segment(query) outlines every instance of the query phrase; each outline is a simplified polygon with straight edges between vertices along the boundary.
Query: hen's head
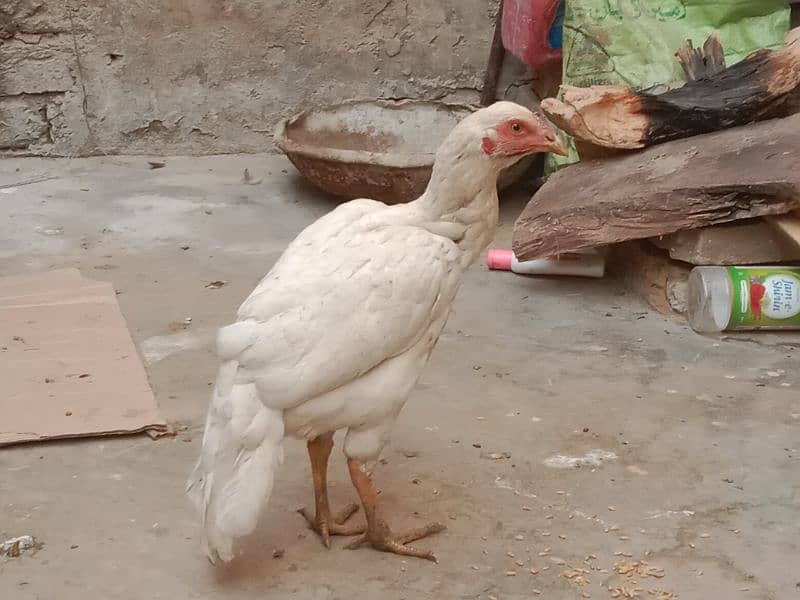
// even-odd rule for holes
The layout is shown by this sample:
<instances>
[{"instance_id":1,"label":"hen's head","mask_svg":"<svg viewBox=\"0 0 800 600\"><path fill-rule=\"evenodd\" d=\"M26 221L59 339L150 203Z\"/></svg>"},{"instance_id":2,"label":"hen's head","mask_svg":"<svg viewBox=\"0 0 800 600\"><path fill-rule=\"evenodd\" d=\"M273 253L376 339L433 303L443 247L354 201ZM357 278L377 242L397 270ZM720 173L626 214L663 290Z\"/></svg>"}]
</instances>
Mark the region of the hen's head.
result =
<instances>
[{"instance_id":1,"label":"hen's head","mask_svg":"<svg viewBox=\"0 0 800 600\"><path fill-rule=\"evenodd\" d=\"M471 156L492 163L499 169L509 166L524 156L541 152L550 152L561 155L567 155L567 147L541 115L537 114L522 106L511 102L502 101L477 111L464 119L453 131L445 142L460 147L460 151L467 153Z\"/></svg>"}]
</instances>

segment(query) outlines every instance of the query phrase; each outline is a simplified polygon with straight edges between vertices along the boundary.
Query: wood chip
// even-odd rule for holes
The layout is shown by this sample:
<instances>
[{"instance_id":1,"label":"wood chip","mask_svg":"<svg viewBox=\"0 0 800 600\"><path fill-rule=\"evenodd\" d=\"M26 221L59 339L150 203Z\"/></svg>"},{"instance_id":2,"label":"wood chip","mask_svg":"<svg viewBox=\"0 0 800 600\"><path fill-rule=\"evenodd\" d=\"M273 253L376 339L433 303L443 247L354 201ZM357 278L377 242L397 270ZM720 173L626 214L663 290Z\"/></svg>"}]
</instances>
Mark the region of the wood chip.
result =
<instances>
[{"instance_id":1,"label":"wood chip","mask_svg":"<svg viewBox=\"0 0 800 600\"><path fill-rule=\"evenodd\" d=\"M482 455L483 458L487 458L491 460L502 460L511 458L511 453L507 452L495 452Z\"/></svg>"},{"instance_id":2,"label":"wood chip","mask_svg":"<svg viewBox=\"0 0 800 600\"><path fill-rule=\"evenodd\" d=\"M645 591L641 588L632 587L626 586L621 586L612 590L611 598L624 598L628 599L639 598L642 591Z\"/></svg>"},{"instance_id":3,"label":"wood chip","mask_svg":"<svg viewBox=\"0 0 800 600\"><path fill-rule=\"evenodd\" d=\"M256 185L260 184L262 180L261 178L257 179L253 179L250 173L248 168L245 168L243 172L242 183L249 185Z\"/></svg>"},{"instance_id":4,"label":"wood chip","mask_svg":"<svg viewBox=\"0 0 800 600\"><path fill-rule=\"evenodd\" d=\"M187 329L190 324L185 322L170 322L167 327L170 331L175 332L181 331Z\"/></svg>"},{"instance_id":5,"label":"wood chip","mask_svg":"<svg viewBox=\"0 0 800 600\"><path fill-rule=\"evenodd\" d=\"M631 579L636 576L641 577L645 577L663 578L666 574L664 569L657 567L651 566L646 561L642 560L632 562L623 559L614 564L614 569L617 573L625 576Z\"/></svg>"},{"instance_id":6,"label":"wood chip","mask_svg":"<svg viewBox=\"0 0 800 600\"><path fill-rule=\"evenodd\" d=\"M573 584L577 586L582 587L589 585L591 583L580 573L574 574L570 572L566 572L561 575L566 578Z\"/></svg>"}]
</instances>

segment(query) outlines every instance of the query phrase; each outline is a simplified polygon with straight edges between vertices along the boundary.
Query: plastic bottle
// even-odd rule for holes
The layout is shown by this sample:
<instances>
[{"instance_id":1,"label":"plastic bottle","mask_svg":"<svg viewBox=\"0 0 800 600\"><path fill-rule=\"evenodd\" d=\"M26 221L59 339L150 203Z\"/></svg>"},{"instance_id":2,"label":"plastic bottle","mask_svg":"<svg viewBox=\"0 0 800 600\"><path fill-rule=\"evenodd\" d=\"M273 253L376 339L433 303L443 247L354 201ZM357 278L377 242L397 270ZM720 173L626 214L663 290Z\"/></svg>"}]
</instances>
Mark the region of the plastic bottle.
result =
<instances>
[{"instance_id":1,"label":"plastic bottle","mask_svg":"<svg viewBox=\"0 0 800 600\"><path fill-rule=\"evenodd\" d=\"M489 249L487 255L487 266L494 270L510 270L518 274L541 275L559 275L601 278L604 274L605 260L603 255L593 250L587 250L562 254L556 257L522 262L518 261L512 250L498 249Z\"/></svg>"},{"instance_id":2,"label":"plastic bottle","mask_svg":"<svg viewBox=\"0 0 800 600\"><path fill-rule=\"evenodd\" d=\"M694 330L702 333L717 332L728 330L781 329L800 329L800 267L767 266L749 267L732 267L713 266L709 267L695 267L690 274L688 284L688 303L689 323Z\"/></svg>"}]
</instances>

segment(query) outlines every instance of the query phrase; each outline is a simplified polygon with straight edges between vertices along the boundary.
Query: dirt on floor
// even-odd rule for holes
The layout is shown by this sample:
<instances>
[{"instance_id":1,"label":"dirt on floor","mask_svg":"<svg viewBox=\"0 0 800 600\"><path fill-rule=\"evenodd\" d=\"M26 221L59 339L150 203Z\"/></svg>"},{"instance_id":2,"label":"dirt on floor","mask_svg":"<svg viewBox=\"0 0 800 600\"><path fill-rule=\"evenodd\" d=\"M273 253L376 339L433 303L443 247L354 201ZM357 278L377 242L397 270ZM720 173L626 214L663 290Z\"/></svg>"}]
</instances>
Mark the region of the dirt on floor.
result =
<instances>
[{"instance_id":1,"label":"dirt on floor","mask_svg":"<svg viewBox=\"0 0 800 600\"><path fill-rule=\"evenodd\" d=\"M800 596L797 566L800 513L800 401L796 368L800 336L753 334L734 338L696 336L681 318L659 316L615 279L526 278L477 266L469 272L441 341L398 423L375 478L391 524L398 530L434 519L447 523L448 531L417 543L437 552L439 564L363 550L347 551L339 538L327 551L294 510L313 501L305 446L288 441L285 461L258 531L240 545L243 555L227 567L211 567L200 550L198 523L183 494L184 481L197 454L215 363L210 344L217 327L230 322L239 304L301 228L330 209L335 200L306 186L283 158L269 155L166 159L166 167L151 171L144 157L67 160L14 159L0 163L0 275L76 265L88 277L112 282L165 417L184 431L156 442L142 435L0 448L0 540L31 534L43 545L0 560L0 597L11 599L339 599L360 598L555 599L788 599ZM332 502L337 506L356 499L337 446L330 468ZM509 247L511 227L526 197L505 198L496 245ZM169 326L189 317L192 325L180 332ZM251 175L257 186L242 181L245 167Z\"/></svg>"}]
</instances>

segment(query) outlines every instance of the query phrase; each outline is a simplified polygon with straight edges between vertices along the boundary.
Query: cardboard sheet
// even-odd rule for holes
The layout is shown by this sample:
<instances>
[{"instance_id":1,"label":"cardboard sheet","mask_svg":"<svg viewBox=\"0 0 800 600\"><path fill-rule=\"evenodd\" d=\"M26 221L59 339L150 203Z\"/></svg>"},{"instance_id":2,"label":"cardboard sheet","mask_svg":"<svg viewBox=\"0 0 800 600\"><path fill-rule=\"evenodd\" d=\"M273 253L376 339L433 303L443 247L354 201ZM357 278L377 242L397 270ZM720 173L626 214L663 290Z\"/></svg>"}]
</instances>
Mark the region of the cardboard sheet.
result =
<instances>
[{"instance_id":1,"label":"cardboard sheet","mask_svg":"<svg viewBox=\"0 0 800 600\"><path fill-rule=\"evenodd\" d=\"M168 428L160 414L138 353L128 331L111 284L84 279L76 269L63 269L49 272L0 278L0 416L0 446L42 440L139 432L147 430L163 433Z\"/></svg>"}]
</instances>

